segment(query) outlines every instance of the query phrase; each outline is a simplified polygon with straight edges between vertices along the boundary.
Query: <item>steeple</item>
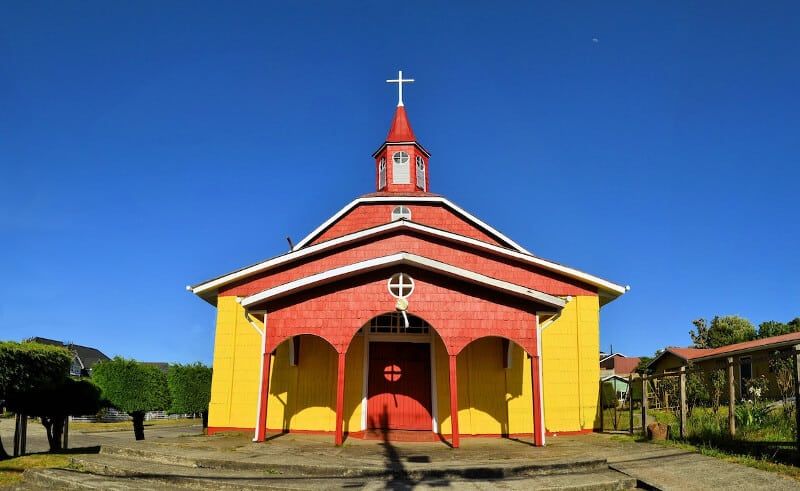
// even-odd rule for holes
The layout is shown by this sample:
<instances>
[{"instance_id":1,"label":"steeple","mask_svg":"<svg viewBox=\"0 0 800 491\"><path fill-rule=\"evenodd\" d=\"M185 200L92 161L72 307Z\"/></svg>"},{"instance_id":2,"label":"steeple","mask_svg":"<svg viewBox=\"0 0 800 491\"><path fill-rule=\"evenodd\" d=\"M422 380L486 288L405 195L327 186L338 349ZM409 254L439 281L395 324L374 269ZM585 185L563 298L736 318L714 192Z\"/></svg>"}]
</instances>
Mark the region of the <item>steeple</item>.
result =
<instances>
[{"instance_id":1,"label":"steeple","mask_svg":"<svg viewBox=\"0 0 800 491\"><path fill-rule=\"evenodd\" d=\"M430 155L417 141L408 119L403 100L403 83L412 83L415 79L404 79L400 70L397 79L387 80L387 83L398 83L398 103L393 120L385 141L373 155L376 160L376 191L394 193L424 193L429 191L428 160Z\"/></svg>"}]
</instances>

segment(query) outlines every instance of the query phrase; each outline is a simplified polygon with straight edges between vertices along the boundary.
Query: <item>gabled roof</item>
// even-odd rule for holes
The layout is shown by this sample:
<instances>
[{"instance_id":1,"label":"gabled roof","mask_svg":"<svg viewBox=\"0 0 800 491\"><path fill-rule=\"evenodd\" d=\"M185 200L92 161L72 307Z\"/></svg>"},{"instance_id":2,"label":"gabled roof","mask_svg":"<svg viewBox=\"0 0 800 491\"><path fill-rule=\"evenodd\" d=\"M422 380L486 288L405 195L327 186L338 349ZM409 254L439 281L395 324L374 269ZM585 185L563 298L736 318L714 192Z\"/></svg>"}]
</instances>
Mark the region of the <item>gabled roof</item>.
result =
<instances>
[{"instance_id":1,"label":"gabled roof","mask_svg":"<svg viewBox=\"0 0 800 491\"><path fill-rule=\"evenodd\" d=\"M663 356L667 354L672 354L680 358L686 362L697 362L725 356L730 356L768 349L777 349L800 344L800 332L786 334L723 346L718 348L703 349L697 348L686 348L668 347L651 362L648 367L652 366Z\"/></svg>"},{"instance_id":2,"label":"gabled roof","mask_svg":"<svg viewBox=\"0 0 800 491\"><path fill-rule=\"evenodd\" d=\"M512 240L500 232L443 197L438 195L422 196L399 196L395 195L387 196L379 196L367 195L355 199L336 213L296 244L292 249L293 251L303 248L321 234L333 224L356 207L363 204L382 203L395 203L399 204L412 203L433 203L441 205L463 218L474 226L511 248L524 253L531 254Z\"/></svg>"},{"instance_id":3,"label":"gabled roof","mask_svg":"<svg viewBox=\"0 0 800 491\"><path fill-rule=\"evenodd\" d=\"M99 361L109 360L110 358L96 348L79 345L71 343L63 343L63 342L41 337L33 337L27 341L67 348L77 356L79 362L84 369L90 369Z\"/></svg>"},{"instance_id":4,"label":"gabled roof","mask_svg":"<svg viewBox=\"0 0 800 491\"><path fill-rule=\"evenodd\" d=\"M526 251L513 250L443 230L405 220L397 220L373 228L362 230L303 248L295 248L290 252L213 279L191 286L187 286L188 290L213 304L218 289L223 286L246 278L252 275L263 273L271 269L339 247L400 229L408 229L431 236L457 242L536 266L594 286L600 290L601 298L612 299L625 293L627 288L577 270L534 256Z\"/></svg>"},{"instance_id":5,"label":"gabled roof","mask_svg":"<svg viewBox=\"0 0 800 491\"><path fill-rule=\"evenodd\" d=\"M375 258L336 268L295 280L240 299L240 303L246 308L262 302L275 299L310 288L319 286L343 279L390 266L401 264L414 266L425 270L439 273L449 277L464 280L494 290L504 292L513 296L534 300L549 307L559 309L563 308L567 304L564 299L519 285L496 279L455 266L411 253L402 252L387 256Z\"/></svg>"}]
</instances>

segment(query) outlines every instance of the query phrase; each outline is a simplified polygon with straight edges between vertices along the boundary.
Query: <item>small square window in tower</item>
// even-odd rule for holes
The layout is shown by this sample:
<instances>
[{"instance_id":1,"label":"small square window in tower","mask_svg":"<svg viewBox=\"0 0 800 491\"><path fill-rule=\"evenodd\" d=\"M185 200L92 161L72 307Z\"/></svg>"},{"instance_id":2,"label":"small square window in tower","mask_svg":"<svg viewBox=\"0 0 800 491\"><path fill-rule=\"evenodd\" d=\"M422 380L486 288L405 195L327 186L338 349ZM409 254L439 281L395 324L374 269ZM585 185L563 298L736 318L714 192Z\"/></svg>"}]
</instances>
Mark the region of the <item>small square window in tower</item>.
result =
<instances>
[{"instance_id":1,"label":"small square window in tower","mask_svg":"<svg viewBox=\"0 0 800 491\"><path fill-rule=\"evenodd\" d=\"M425 183L425 164L424 159L420 156L416 156L416 186L424 191L426 190Z\"/></svg>"},{"instance_id":2,"label":"small square window in tower","mask_svg":"<svg viewBox=\"0 0 800 491\"><path fill-rule=\"evenodd\" d=\"M392 154L393 166L393 184L410 184L409 155L406 151L399 151Z\"/></svg>"},{"instance_id":3,"label":"small square window in tower","mask_svg":"<svg viewBox=\"0 0 800 491\"><path fill-rule=\"evenodd\" d=\"M382 157L379 164L379 178L378 189L384 189L386 186L387 177L386 176L386 158Z\"/></svg>"}]
</instances>

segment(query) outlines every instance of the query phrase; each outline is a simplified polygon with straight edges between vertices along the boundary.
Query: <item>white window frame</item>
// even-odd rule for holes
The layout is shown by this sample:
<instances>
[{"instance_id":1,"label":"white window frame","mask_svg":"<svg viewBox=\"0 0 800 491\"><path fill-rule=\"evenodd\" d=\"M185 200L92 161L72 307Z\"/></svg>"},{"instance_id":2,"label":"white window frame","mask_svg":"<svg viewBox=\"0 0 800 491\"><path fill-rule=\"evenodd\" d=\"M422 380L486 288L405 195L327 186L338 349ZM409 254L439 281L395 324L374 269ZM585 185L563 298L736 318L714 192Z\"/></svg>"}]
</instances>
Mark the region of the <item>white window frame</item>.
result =
<instances>
[{"instance_id":1,"label":"white window frame","mask_svg":"<svg viewBox=\"0 0 800 491\"><path fill-rule=\"evenodd\" d=\"M426 176L425 161L422 156L416 156L416 186L426 192Z\"/></svg>"},{"instance_id":2,"label":"white window frame","mask_svg":"<svg viewBox=\"0 0 800 491\"><path fill-rule=\"evenodd\" d=\"M393 184L410 184L410 157L409 153L403 150L392 153L393 171Z\"/></svg>"},{"instance_id":3,"label":"white window frame","mask_svg":"<svg viewBox=\"0 0 800 491\"><path fill-rule=\"evenodd\" d=\"M387 183L386 168L386 157L381 157L378 170L379 180L378 185L378 189L380 190L385 188Z\"/></svg>"},{"instance_id":4,"label":"white window frame","mask_svg":"<svg viewBox=\"0 0 800 491\"><path fill-rule=\"evenodd\" d=\"M402 205L400 205L395 207L392 211L391 216L391 220L393 221L401 219L411 220L411 212L409 208Z\"/></svg>"}]
</instances>

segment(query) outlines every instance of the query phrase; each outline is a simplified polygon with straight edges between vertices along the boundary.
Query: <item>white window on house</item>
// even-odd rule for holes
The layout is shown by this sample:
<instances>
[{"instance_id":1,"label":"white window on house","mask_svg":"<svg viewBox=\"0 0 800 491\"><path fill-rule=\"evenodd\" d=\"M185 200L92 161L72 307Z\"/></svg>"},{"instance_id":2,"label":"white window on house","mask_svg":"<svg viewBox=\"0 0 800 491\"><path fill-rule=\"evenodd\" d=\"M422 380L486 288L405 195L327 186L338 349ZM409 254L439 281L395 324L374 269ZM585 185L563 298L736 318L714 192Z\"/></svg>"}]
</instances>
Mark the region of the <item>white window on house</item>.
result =
<instances>
[{"instance_id":1,"label":"white window on house","mask_svg":"<svg viewBox=\"0 0 800 491\"><path fill-rule=\"evenodd\" d=\"M378 189L382 189L386 187L386 183L387 179L386 174L386 158L382 157L379 164L379 178Z\"/></svg>"},{"instance_id":2,"label":"white window on house","mask_svg":"<svg viewBox=\"0 0 800 491\"><path fill-rule=\"evenodd\" d=\"M410 276L404 273L396 273L389 279L388 288L391 295L396 298L406 298L411 295L414 289L414 281Z\"/></svg>"},{"instance_id":3,"label":"white window on house","mask_svg":"<svg viewBox=\"0 0 800 491\"><path fill-rule=\"evenodd\" d=\"M399 151L394 153L392 157L393 163L393 184L410 184L409 155L406 151Z\"/></svg>"},{"instance_id":4,"label":"white window on house","mask_svg":"<svg viewBox=\"0 0 800 491\"><path fill-rule=\"evenodd\" d=\"M410 209L404 206L397 206L392 210L391 219L393 221L400 219L404 219L409 220L411 219L411 214Z\"/></svg>"},{"instance_id":5,"label":"white window on house","mask_svg":"<svg viewBox=\"0 0 800 491\"><path fill-rule=\"evenodd\" d=\"M421 156L416 156L416 186L424 191L426 190L425 185L425 164L424 160Z\"/></svg>"},{"instance_id":6,"label":"white window on house","mask_svg":"<svg viewBox=\"0 0 800 491\"><path fill-rule=\"evenodd\" d=\"M82 366L79 361L75 358L73 358L70 368L70 374L71 376L80 377L81 375Z\"/></svg>"}]
</instances>

